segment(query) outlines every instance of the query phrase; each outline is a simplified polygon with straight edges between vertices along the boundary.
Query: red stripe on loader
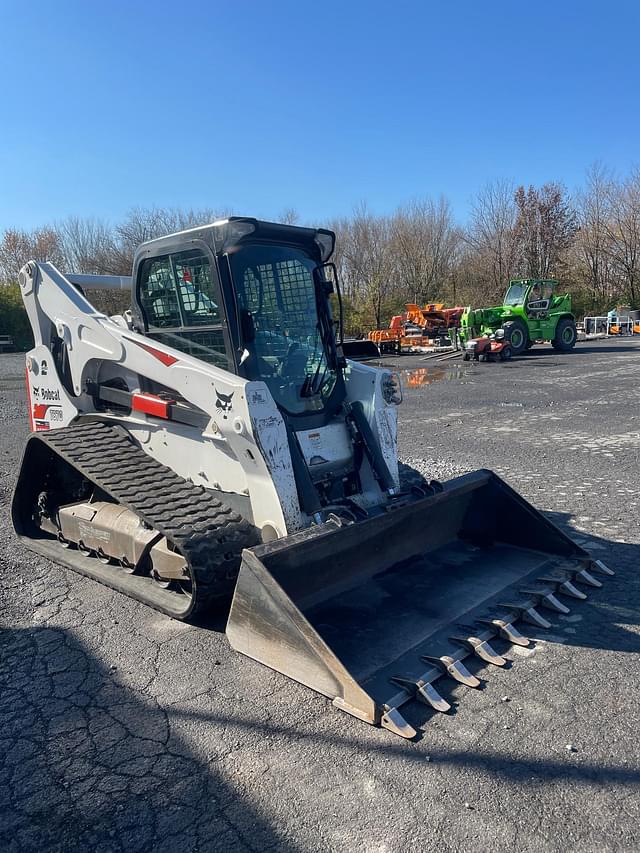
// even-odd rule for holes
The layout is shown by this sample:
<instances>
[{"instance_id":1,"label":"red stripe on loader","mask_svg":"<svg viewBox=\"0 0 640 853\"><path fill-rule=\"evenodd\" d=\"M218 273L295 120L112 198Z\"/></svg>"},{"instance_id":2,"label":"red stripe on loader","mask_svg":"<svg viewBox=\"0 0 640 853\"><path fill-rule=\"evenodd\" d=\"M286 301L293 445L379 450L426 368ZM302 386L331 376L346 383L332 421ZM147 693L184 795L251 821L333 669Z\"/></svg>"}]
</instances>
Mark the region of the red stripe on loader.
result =
<instances>
[{"instance_id":1,"label":"red stripe on loader","mask_svg":"<svg viewBox=\"0 0 640 853\"><path fill-rule=\"evenodd\" d=\"M45 419L46 415L49 405L47 404L36 403L33 407L33 419Z\"/></svg>"},{"instance_id":2,"label":"red stripe on loader","mask_svg":"<svg viewBox=\"0 0 640 853\"><path fill-rule=\"evenodd\" d=\"M31 394L29 376L29 370L27 366L25 369L25 374L27 394L28 407L29 413L30 429L31 433L35 431L34 417L32 409L31 400Z\"/></svg>"},{"instance_id":3,"label":"red stripe on loader","mask_svg":"<svg viewBox=\"0 0 640 853\"><path fill-rule=\"evenodd\" d=\"M178 361L178 358L171 355L150 345L128 338L125 339L135 344L152 355L166 366L171 366Z\"/></svg>"}]
</instances>

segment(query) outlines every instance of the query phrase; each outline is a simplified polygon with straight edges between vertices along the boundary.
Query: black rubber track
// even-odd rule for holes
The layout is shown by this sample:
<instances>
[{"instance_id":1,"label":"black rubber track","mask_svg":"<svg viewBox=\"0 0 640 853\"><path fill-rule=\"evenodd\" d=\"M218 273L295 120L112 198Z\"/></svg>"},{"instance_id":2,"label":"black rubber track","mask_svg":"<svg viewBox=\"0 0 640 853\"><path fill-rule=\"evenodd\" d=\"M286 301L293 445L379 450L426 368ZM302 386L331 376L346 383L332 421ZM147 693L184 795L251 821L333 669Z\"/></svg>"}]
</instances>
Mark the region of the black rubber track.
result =
<instances>
[{"instance_id":1,"label":"black rubber track","mask_svg":"<svg viewBox=\"0 0 640 853\"><path fill-rule=\"evenodd\" d=\"M229 597L232 593L240 566L242 550L259 542L258 532L249 522L202 487L192 484L146 454L136 445L122 426L98 421L84 421L46 433L33 434L28 441L14 499L14 523L18 531L35 550L133 597L175 618L186 620L209 609L214 601ZM56 459L52 458L48 474L37 467L35 472L29 472L29 457L37 457L36 444L45 445L53 454L104 492L113 500L134 512L152 528L163 534L186 559L190 570L192 589L191 602L188 595L161 590L151 579L132 575L124 576L117 566L104 566L95 559L61 547L55 540L30 537L24 522L25 502L19 491L24 488L23 480L36 473L40 481L35 488L44 490L46 480L57 480ZM72 501L61 496L60 503ZM30 502L29 513L33 513L34 504ZM52 547L57 549L53 557Z\"/></svg>"}]
</instances>

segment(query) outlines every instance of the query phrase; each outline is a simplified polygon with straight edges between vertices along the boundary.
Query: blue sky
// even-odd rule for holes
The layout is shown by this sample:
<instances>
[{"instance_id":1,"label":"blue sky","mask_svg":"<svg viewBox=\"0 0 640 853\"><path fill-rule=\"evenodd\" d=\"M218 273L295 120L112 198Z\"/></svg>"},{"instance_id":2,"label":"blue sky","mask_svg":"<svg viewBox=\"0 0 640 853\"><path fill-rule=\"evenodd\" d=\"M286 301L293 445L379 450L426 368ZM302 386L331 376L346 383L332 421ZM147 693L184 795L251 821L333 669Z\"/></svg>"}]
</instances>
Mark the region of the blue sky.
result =
<instances>
[{"instance_id":1,"label":"blue sky","mask_svg":"<svg viewBox=\"0 0 640 853\"><path fill-rule=\"evenodd\" d=\"M528 184L557 179L576 187L589 164L599 159L621 173L638 162L640 79L637 42L640 8L637 2L461 0L454 2L280 2L276 0L180 2L0 0L0 226L31 227L72 214L116 220L134 206L207 207L272 218L292 206L304 220L320 224L366 200L374 212L386 212L414 196L446 194L463 220L472 194L490 179L507 177Z\"/></svg>"}]
</instances>

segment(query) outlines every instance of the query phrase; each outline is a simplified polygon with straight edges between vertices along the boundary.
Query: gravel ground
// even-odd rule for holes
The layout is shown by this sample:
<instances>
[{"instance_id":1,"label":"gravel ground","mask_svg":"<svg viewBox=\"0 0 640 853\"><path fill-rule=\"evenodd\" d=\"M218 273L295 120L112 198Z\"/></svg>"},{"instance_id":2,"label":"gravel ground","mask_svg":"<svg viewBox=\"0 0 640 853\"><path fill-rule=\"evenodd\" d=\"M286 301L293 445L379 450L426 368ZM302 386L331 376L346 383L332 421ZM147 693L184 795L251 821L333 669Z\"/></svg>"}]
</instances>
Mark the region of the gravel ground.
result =
<instances>
[{"instance_id":1,"label":"gravel ground","mask_svg":"<svg viewBox=\"0 0 640 853\"><path fill-rule=\"evenodd\" d=\"M640 751L638 746L640 494L640 344L605 341L560 356L544 346L509 364L432 363L417 356L396 359L406 384L400 419L400 454L428 476L445 478L480 467L492 468L618 572L536 641L533 655L516 656L512 669L483 671L484 690L451 690L456 714L438 716L425 709L417 721L422 738L412 744L339 713L325 699L231 651L219 630L182 625L31 554L15 541L6 513L26 431L22 356L0 356L0 851L267 851L365 851L371 853L426 850L627 851L640 849Z\"/></svg>"}]
</instances>

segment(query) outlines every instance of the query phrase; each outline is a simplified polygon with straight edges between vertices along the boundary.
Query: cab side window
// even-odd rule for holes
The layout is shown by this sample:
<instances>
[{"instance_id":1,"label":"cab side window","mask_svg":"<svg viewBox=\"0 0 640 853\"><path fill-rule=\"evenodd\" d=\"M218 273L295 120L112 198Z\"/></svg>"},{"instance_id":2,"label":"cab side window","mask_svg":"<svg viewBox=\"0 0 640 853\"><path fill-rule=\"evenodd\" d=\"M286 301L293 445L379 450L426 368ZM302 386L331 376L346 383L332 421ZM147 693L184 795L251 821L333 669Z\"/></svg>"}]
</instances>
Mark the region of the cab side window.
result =
<instances>
[{"instance_id":1,"label":"cab side window","mask_svg":"<svg viewBox=\"0 0 640 853\"><path fill-rule=\"evenodd\" d=\"M200 250L192 250L145 260L140 271L138 296L140 305L146 321L147 334L161 342L201 360L228 369L229 361L227 354L220 310L209 257Z\"/></svg>"},{"instance_id":2,"label":"cab side window","mask_svg":"<svg viewBox=\"0 0 640 853\"><path fill-rule=\"evenodd\" d=\"M528 296L528 301L527 299L528 304L532 303L536 303L542 298L541 293L541 289L539 284L535 284L531 289Z\"/></svg>"},{"instance_id":3,"label":"cab side window","mask_svg":"<svg viewBox=\"0 0 640 853\"><path fill-rule=\"evenodd\" d=\"M191 251L178 254L173 256L177 286L182 310L184 325L189 326L218 325L220 320L219 309L213 287L209 258L198 251Z\"/></svg>"},{"instance_id":4,"label":"cab side window","mask_svg":"<svg viewBox=\"0 0 640 853\"><path fill-rule=\"evenodd\" d=\"M140 283L140 302L150 327L163 328L181 326L181 319L170 260L167 256L161 258L151 259L144 262Z\"/></svg>"}]
</instances>

